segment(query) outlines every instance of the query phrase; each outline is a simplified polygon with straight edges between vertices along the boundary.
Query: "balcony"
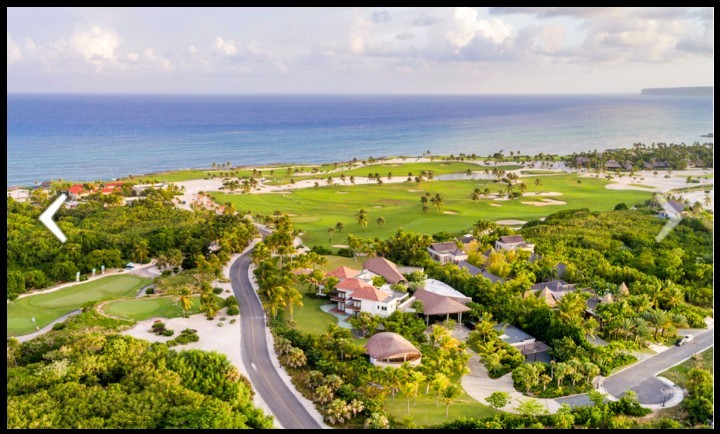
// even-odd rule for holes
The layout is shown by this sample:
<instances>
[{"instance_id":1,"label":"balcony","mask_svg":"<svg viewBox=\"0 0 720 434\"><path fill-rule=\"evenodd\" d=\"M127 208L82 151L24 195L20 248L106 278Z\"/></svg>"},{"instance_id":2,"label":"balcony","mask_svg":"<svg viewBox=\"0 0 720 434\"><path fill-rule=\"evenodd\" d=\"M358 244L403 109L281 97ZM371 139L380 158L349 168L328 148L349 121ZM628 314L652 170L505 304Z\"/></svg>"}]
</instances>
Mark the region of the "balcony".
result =
<instances>
[{"instance_id":1,"label":"balcony","mask_svg":"<svg viewBox=\"0 0 720 434\"><path fill-rule=\"evenodd\" d=\"M348 311L348 310L359 311L361 310L361 305L359 304L349 304L345 306L345 310Z\"/></svg>"}]
</instances>

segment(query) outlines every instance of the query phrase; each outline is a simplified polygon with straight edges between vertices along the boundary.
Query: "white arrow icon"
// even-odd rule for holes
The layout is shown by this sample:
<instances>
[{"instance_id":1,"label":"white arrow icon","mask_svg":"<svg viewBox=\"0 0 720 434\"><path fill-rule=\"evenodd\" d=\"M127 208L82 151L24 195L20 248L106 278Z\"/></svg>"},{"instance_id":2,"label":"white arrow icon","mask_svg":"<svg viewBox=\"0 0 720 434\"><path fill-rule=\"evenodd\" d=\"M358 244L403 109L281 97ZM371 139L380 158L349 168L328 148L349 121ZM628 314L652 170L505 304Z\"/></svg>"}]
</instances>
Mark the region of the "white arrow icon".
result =
<instances>
[{"instance_id":1,"label":"white arrow icon","mask_svg":"<svg viewBox=\"0 0 720 434\"><path fill-rule=\"evenodd\" d=\"M64 243L67 239L61 230L57 225L52 219L54 215L58 210L63 203L67 198L66 194L61 194L41 215L39 219L60 241Z\"/></svg>"}]
</instances>

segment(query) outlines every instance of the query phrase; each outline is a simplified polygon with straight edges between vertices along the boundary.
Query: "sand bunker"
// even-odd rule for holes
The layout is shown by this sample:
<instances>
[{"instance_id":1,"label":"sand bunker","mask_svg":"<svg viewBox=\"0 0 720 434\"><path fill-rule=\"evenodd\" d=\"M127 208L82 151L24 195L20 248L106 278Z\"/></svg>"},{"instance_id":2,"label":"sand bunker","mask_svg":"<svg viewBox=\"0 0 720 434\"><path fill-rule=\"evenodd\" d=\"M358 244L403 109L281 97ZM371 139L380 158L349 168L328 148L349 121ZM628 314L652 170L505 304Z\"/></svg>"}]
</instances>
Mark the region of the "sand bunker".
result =
<instances>
[{"instance_id":1,"label":"sand bunker","mask_svg":"<svg viewBox=\"0 0 720 434\"><path fill-rule=\"evenodd\" d=\"M501 204L491 203L490 206L496 207L500 207L502 206Z\"/></svg>"},{"instance_id":2,"label":"sand bunker","mask_svg":"<svg viewBox=\"0 0 720 434\"><path fill-rule=\"evenodd\" d=\"M497 224L504 225L523 225L528 222L519 220L507 219L509 220L500 220L496 221Z\"/></svg>"},{"instance_id":3,"label":"sand bunker","mask_svg":"<svg viewBox=\"0 0 720 434\"><path fill-rule=\"evenodd\" d=\"M422 192L425 190L417 190L416 190L411 189L406 191L410 192Z\"/></svg>"},{"instance_id":4,"label":"sand bunker","mask_svg":"<svg viewBox=\"0 0 720 434\"><path fill-rule=\"evenodd\" d=\"M287 213L287 216L293 217L297 217L299 215L292 213Z\"/></svg>"},{"instance_id":5,"label":"sand bunker","mask_svg":"<svg viewBox=\"0 0 720 434\"><path fill-rule=\"evenodd\" d=\"M341 248L349 248L349 246L347 245L339 244L336 244L332 245L332 247Z\"/></svg>"},{"instance_id":6,"label":"sand bunker","mask_svg":"<svg viewBox=\"0 0 720 434\"><path fill-rule=\"evenodd\" d=\"M543 199L543 201L539 202L534 201L530 202L520 202L523 204L537 206L541 206L560 205L564 205L567 203L563 201L554 200L550 199Z\"/></svg>"},{"instance_id":7,"label":"sand bunker","mask_svg":"<svg viewBox=\"0 0 720 434\"><path fill-rule=\"evenodd\" d=\"M442 213L447 214L454 215L458 214L457 212L453 211L445 211Z\"/></svg>"},{"instance_id":8,"label":"sand bunker","mask_svg":"<svg viewBox=\"0 0 720 434\"><path fill-rule=\"evenodd\" d=\"M344 191L339 191L335 193L339 194L347 194L350 192Z\"/></svg>"},{"instance_id":9,"label":"sand bunker","mask_svg":"<svg viewBox=\"0 0 720 434\"><path fill-rule=\"evenodd\" d=\"M524 195L522 196L562 196L563 194L559 192L527 192L522 194Z\"/></svg>"}]
</instances>

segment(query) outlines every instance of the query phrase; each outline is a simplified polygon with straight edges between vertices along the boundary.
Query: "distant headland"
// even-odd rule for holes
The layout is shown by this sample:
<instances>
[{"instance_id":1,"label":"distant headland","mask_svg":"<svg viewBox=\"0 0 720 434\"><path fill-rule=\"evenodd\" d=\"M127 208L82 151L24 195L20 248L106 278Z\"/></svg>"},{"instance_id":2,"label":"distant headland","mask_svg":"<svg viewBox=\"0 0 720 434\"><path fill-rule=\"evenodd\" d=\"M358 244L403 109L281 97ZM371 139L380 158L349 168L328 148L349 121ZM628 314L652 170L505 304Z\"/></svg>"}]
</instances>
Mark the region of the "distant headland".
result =
<instances>
[{"instance_id":1,"label":"distant headland","mask_svg":"<svg viewBox=\"0 0 720 434\"><path fill-rule=\"evenodd\" d=\"M643 88L640 95L650 95L673 96L713 96L714 87L710 86L702 86L700 87L682 87L660 88Z\"/></svg>"}]
</instances>

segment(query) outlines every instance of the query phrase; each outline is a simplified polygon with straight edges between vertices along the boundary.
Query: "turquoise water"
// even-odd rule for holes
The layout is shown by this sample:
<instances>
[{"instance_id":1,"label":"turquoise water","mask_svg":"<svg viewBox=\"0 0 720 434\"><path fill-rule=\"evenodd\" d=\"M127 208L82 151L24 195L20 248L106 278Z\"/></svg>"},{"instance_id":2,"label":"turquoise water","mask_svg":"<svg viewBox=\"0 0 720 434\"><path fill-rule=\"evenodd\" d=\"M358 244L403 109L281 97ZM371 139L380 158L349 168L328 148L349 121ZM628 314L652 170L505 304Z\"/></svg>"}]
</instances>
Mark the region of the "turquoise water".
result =
<instances>
[{"instance_id":1,"label":"turquoise water","mask_svg":"<svg viewBox=\"0 0 720 434\"><path fill-rule=\"evenodd\" d=\"M626 95L481 95L477 96L241 95L51 95L11 94L7 97L7 185L27 185L57 178L87 181L174 169L210 167L213 162L237 165L326 162L392 155L419 155L429 149L435 154L474 153L484 156L500 150L519 150L524 154L559 153L630 146L636 142L687 143L713 141L699 136L713 131L713 100L706 97L673 97Z\"/></svg>"}]
</instances>

